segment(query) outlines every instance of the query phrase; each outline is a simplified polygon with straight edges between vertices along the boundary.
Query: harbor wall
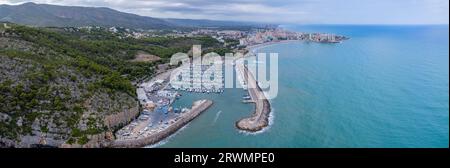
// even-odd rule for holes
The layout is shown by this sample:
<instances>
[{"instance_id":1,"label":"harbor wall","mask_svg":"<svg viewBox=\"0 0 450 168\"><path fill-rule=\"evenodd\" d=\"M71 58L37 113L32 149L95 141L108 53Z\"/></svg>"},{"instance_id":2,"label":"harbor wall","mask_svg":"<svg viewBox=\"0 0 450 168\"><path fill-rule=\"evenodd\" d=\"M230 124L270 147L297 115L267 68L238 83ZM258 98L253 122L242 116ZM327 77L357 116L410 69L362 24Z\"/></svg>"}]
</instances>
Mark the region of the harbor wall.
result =
<instances>
[{"instance_id":1,"label":"harbor wall","mask_svg":"<svg viewBox=\"0 0 450 168\"><path fill-rule=\"evenodd\" d=\"M132 148L143 147L145 146L154 144L166 138L171 135L184 126L201 114L201 113L209 108L213 103L211 100L206 100L200 103L196 107L192 107L192 110L186 114L179 120L160 132L154 134L149 136L137 139L127 140L116 140L112 143L110 147L119 148Z\"/></svg>"},{"instance_id":2,"label":"harbor wall","mask_svg":"<svg viewBox=\"0 0 450 168\"><path fill-rule=\"evenodd\" d=\"M244 131L255 132L259 131L268 126L269 124L270 111L271 111L270 103L265 96L262 90L253 76L246 66L242 65L238 65L240 66L236 66L241 73L243 79L249 86L252 85L253 87L248 88L248 92L252 99L252 101L255 105L255 110L251 116L243 118L237 121L235 125L239 129Z\"/></svg>"}]
</instances>

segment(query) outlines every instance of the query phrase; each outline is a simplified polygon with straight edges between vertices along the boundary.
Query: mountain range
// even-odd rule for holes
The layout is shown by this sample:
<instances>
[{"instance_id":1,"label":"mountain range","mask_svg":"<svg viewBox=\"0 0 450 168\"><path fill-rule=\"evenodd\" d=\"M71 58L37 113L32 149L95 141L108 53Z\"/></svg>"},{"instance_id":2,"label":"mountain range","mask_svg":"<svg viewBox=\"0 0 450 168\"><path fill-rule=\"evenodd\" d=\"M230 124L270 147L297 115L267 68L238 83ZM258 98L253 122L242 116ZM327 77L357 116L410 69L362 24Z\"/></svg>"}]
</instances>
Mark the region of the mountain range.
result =
<instances>
[{"instance_id":1,"label":"mountain range","mask_svg":"<svg viewBox=\"0 0 450 168\"><path fill-rule=\"evenodd\" d=\"M168 19L156 18L121 12L116 10L104 7L90 7L68 6L64 6L44 4L38 4L30 2L19 5L0 5L0 21L5 22L9 22L27 25L43 27L70 27L93 26L99 26L108 27L113 26L140 29L161 29L168 28L191 27L208 27L253 26L259 25L255 23L238 22L228 21L201 20L187 19Z\"/></svg>"}]
</instances>

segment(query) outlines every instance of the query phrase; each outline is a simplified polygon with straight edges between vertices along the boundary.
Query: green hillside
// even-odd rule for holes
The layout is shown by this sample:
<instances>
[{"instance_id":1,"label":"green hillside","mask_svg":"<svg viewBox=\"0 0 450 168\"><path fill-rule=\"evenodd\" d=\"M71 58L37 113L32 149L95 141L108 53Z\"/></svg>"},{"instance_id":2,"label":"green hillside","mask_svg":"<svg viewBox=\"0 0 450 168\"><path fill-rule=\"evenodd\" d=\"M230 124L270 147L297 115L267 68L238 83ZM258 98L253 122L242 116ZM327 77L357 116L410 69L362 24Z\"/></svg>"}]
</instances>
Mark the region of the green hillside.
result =
<instances>
[{"instance_id":1,"label":"green hillside","mask_svg":"<svg viewBox=\"0 0 450 168\"><path fill-rule=\"evenodd\" d=\"M149 77L154 73L156 65L167 62L171 55L177 52L188 52L193 44L202 44L206 50L224 50L223 45L214 39L207 37L179 38L167 38L163 37L138 39L120 37L120 35L111 33L103 29L87 30L72 28L34 28L18 25L1 23L0 28L0 104L0 146L25 146L35 143L36 139L44 136L53 140L47 144L57 146L63 143L84 144L88 142L93 135L115 130L120 125L112 126L105 125L104 117L131 110L137 106L135 87L132 83ZM156 62L132 62L137 52L144 52L158 56L163 59Z\"/></svg>"},{"instance_id":2,"label":"green hillside","mask_svg":"<svg viewBox=\"0 0 450 168\"><path fill-rule=\"evenodd\" d=\"M170 28L176 26L172 24L160 19L150 17L138 16L138 15L120 12L112 9L106 8L83 7L71 6L63 6L43 4L26 3L19 5L0 5L0 21L7 21L21 24L37 26L75 27L86 26L102 26L106 27L117 26L131 28L153 29Z\"/></svg>"}]
</instances>

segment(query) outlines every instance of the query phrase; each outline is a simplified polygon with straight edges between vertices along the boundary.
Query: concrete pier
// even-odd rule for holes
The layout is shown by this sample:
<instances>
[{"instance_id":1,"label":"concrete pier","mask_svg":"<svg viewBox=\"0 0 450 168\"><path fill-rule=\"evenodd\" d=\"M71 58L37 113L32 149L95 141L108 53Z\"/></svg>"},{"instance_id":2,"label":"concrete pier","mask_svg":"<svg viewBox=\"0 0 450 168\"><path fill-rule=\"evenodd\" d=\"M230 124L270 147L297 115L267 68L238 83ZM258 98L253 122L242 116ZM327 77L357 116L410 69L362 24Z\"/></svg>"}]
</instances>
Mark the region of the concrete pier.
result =
<instances>
[{"instance_id":1,"label":"concrete pier","mask_svg":"<svg viewBox=\"0 0 450 168\"><path fill-rule=\"evenodd\" d=\"M192 107L191 110L182 116L181 119L172 124L171 123L168 127L161 131L141 138L135 139L123 139L114 141L110 146L110 147L119 148L130 148L143 147L145 146L154 144L166 138L171 135L184 126L197 117L203 112L209 108L213 103L211 100L200 100L195 102L194 102Z\"/></svg>"},{"instance_id":2,"label":"concrete pier","mask_svg":"<svg viewBox=\"0 0 450 168\"><path fill-rule=\"evenodd\" d=\"M239 72L243 73L244 80L248 87L248 92L251 98L251 101L245 101L248 103L255 103L255 110L251 117L244 118L236 122L236 126L237 128L245 131L256 132L261 130L269 124L270 103L266 98L262 90L258 85L256 80L252 74L247 68L244 64L237 64L236 67Z\"/></svg>"}]
</instances>

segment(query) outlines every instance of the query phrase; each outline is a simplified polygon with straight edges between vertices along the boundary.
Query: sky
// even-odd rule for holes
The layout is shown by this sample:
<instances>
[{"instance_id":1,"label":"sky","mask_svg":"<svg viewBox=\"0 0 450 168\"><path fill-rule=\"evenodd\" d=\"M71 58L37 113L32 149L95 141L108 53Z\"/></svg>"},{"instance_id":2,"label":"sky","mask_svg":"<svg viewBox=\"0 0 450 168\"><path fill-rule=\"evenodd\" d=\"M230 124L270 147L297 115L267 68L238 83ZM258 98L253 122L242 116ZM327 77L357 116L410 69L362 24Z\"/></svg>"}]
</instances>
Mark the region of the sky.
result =
<instances>
[{"instance_id":1,"label":"sky","mask_svg":"<svg viewBox=\"0 0 450 168\"><path fill-rule=\"evenodd\" d=\"M31 0L0 0L0 4L20 4L26 2L44 3L49 4L79 6L102 7L107 7L121 11L146 16L165 18L209 19L214 20L251 21L268 23L311 24L449 24L449 0Z\"/></svg>"}]
</instances>

